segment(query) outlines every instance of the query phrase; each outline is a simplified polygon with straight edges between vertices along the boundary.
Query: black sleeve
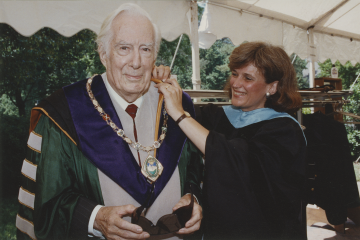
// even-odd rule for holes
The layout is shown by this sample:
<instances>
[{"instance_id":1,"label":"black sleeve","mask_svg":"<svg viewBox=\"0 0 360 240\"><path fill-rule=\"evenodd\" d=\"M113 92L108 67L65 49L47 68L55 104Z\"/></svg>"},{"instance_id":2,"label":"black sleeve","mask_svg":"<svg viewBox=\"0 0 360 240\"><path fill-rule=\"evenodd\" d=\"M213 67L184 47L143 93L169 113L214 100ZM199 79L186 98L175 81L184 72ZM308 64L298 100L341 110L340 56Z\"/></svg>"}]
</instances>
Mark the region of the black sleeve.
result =
<instances>
[{"instance_id":1,"label":"black sleeve","mask_svg":"<svg viewBox=\"0 0 360 240\"><path fill-rule=\"evenodd\" d=\"M184 156L181 156L187 160L182 162L186 162L186 168L185 166L186 176L184 187L184 194L190 193L194 194L199 202L200 206L202 203L202 191L201 186L203 179L204 166L201 152L200 152L190 140L187 140L183 150Z\"/></svg>"},{"instance_id":2,"label":"black sleeve","mask_svg":"<svg viewBox=\"0 0 360 240\"><path fill-rule=\"evenodd\" d=\"M89 220L93 210L98 204L84 197L80 197L76 206L74 210L73 216L70 229L70 238L83 239L88 235L88 226Z\"/></svg>"}]
</instances>

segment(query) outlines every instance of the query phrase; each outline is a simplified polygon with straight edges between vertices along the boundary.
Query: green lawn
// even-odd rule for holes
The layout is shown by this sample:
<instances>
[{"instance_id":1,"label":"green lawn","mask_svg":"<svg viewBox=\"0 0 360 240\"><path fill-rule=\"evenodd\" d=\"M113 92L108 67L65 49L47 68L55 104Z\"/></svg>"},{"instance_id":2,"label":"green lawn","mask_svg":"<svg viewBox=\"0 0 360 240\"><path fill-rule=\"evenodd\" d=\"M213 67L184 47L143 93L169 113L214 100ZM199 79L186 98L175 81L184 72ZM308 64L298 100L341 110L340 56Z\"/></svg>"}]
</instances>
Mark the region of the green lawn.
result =
<instances>
[{"instance_id":1,"label":"green lawn","mask_svg":"<svg viewBox=\"0 0 360 240\"><path fill-rule=\"evenodd\" d=\"M17 197L12 197L10 198L0 198L0 239L3 240L16 240L16 231L15 222L16 216L18 209L18 204Z\"/></svg>"}]
</instances>

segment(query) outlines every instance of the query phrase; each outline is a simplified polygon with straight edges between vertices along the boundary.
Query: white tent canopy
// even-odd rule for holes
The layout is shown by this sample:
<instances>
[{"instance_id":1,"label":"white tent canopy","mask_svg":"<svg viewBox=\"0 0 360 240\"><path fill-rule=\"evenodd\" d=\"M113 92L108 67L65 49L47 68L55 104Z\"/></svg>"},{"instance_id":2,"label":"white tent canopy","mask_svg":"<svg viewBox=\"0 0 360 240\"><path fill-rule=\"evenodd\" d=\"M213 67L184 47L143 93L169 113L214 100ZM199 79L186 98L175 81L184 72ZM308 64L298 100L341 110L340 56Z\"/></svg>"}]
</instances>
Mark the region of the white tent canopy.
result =
<instances>
[{"instance_id":1,"label":"white tent canopy","mask_svg":"<svg viewBox=\"0 0 360 240\"><path fill-rule=\"evenodd\" d=\"M295 53L302 58L309 57L311 52L309 51L307 29L312 28L314 33L314 45L316 50L312 50L317 57L315 60L323 61L329 58L334 62L338 60L343 64L349 60L354 64L360 61L360 0L245 0L231 1L213 0L209 0L206 11L210 17L207 16L208 23L201 23L199 30L200 34L199 36L200 40L213 39L215 35L218 40L224 37L229 37L236 46L245 41L266 41L278 45L282 45L289 55Z\"/></svg>"},{"instance_id":2,"label":"white tent canopy","mask_svg":"<svg viewBox=\"0 0 360 240\"><path fill-rule=\"evenodd\" d=\"M236 46L245 41L264 41L283 46L288 55L295 53L302 58L311 57L311 61L323 61L329 58L334 62L338 59L343 65L347 60L354 64L360 61L360 0L222 0L208 0L207 8L201 23L199 36L202 48L218 39L229 37ZM187 0L137 1L104 0L100 1L69 1L37 0L33 1L23 0L0 1L0 22L9 24L20 33L26 36L30 36L43 27L50 27L65 36L70 36L83 29L90 29L97 33L106 15L123 3L128 2L136 3L148 11L154 22L158 24L164 39L171 41L175 39L183 33L188 34L193 42L198 42L196 3ZM193 44L193 83L199 84L198 44Z\"/></svg>"},{"instance_id":3,"label":"white tent canopy","mask_svg":"<svg viewBox=\"0 0 360 240\"><path fill-rule=\"evenodd\" d=\"M129 1L115 0L111 1L107 0L101 1L65 1L39 0L35 1L19 0L13 0L11 1L0 1L0 22L8 24L21 34L25 36L31 36L43 27L48 27L53 29L64 36L69 37L84 29L89 29L97 33L99 32L103 21L109 13L116 9L123 3L130 2L137 4L148 12L153 20L158 26L162 34L163 38L169 41L173 41L183 33L190 35L189 23L186 14L190 9L190 3L187 1Z\"/></svg>"}]
</instances>

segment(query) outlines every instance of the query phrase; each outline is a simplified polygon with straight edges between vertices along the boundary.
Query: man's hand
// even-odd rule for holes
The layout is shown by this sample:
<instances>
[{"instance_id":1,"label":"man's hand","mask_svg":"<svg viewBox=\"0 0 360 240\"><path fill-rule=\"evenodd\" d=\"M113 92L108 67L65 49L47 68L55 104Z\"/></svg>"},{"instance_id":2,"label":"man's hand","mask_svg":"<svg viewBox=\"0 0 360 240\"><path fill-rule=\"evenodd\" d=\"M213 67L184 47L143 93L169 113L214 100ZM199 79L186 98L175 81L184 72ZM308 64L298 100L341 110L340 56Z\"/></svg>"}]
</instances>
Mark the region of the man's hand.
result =
<instances>
[{"instance_id":1,"label":"man's hand","mask_svg":"<svg viewBox=\"0 0 360 240\"><path fill-rule=\"evenodd\" d=\"M190 220L186 222L185 226L186 227L181 229L176 233L181 234L190 234L195 232L195 231L199 230L202 218L203 218L202 211L202 207L198 204L196 200L194 200L193 210L192 215ZM183 206L186 206L190 204L191 200L191 196L192 195L188 194L182 197L177 204L173 207L173 211L174 211Z\"/></svg>"},{"instance_id":2,"label":"man's hand","mask_svg":"<svg viewBox=\"0 0 360 240\"><path fill-rule=\"evenodd\" d=\"M163 80L163 81L169 78L171 73L170 68L171 67L161 65L159 66L158 67L154 66L152 74L153 78L161 80Z\"/></svg>"},{"instance_id":3,"label":"man's hand","mask_svg":"<svg viewBox=\"0 0 360 240\"><path fill-rule=\"evenodd\" d=\"M104 236L109 240L130 239L145 239L151 237L147 232L143 232L142 228L138 225L132 224L122 219L122 217L126 216L130 216L136 208L132 205L123 205L125 206L109 207L101 207L95 218L94 227L96 230L101 231Z\"/></svg>"}]
</instances>

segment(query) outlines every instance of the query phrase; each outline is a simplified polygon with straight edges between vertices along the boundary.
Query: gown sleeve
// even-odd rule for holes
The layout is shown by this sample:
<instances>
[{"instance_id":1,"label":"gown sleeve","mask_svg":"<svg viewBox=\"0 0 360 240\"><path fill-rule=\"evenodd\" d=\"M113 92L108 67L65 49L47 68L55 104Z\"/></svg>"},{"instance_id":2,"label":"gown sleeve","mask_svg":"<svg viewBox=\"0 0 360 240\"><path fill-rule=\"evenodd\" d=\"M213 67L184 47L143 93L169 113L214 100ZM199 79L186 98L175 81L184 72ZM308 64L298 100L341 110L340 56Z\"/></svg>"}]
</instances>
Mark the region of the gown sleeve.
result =
<instances>
[{"instance_id":1,"label":"gown sleeve","mask_svg":"<svg viewBox=\"0 0 360 240\"><path fill-rule=\"evenodd\" d=\"M41 146L41 151L36 152L31 149L28 150L27 159L34 166L36 166L36 181L32 181L27 178L24 179L22 187L35 196L34 205L32 209L25 205L21 204L20 207L19 215L33 224L33 231L37 239L69 239L72 219L74 211L80 197L88 199L99 204L103 203L100 186L97 176L97 169L82 154L75 145L59 128L59 127L46 116L41 117L34 131L42 139ZM24 234L19 228L18 235L19 240L24 238ZM86 238L87 234L82 237Z\"/></svg>"},{"instance_id":2,"label":"gown sleeve","mask_svg":"<svg viewBox=\"0 0 360 240\"><path fill-rule=\"evenodd\" d=\"M179 163L180 176L182 187L181 186L182 191L182 195L189 193L193 193L200 205L202 201L202 193L201 184L203 180L204 165L203 164L202 154L188 138L182 152Z\"/></svg>"}]
</instances>

